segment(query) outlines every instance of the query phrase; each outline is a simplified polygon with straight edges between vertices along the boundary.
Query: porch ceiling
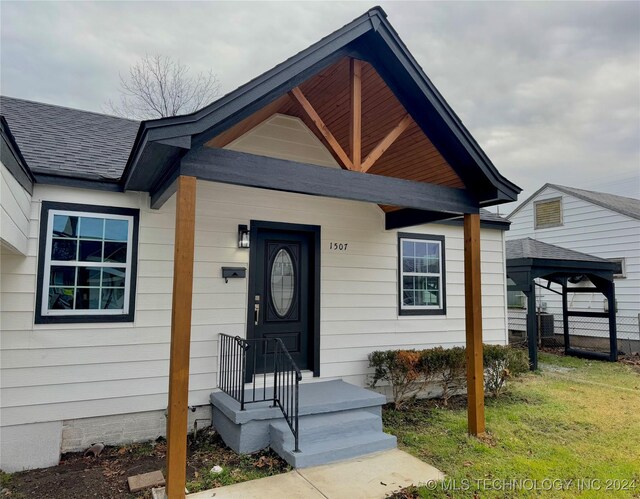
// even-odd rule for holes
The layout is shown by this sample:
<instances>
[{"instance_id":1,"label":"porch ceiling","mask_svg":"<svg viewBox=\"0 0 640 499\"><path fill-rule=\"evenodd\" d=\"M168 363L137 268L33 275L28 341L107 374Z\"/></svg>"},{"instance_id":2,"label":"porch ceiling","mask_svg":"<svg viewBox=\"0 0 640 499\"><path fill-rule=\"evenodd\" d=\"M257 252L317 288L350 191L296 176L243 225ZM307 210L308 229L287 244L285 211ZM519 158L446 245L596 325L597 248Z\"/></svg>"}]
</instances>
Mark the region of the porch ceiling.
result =
<instances>
[{"instance_id":1,"label":"porch ceiling","mask_svg":"<svg viewBox=\"0 0 640 499\"><path fill-rule=\"evenodd\" d=\"M414 120L409 116L409 125L370 168L368 173L459 188L464 188L464 183ZM349 58L345 57L298 86L302 92L344 151L350 151L351 111L351 78ZM362 61L361 86L362 114L361 151L363 159L409 114L371 64ZM285 95L209 141L206 146L222 148L276 113L299 117L334 156L338 164L342 163L299 102L289 96ZM384 211L392 211L393 207L383 206Z\"/></svg>"}]
</instances>

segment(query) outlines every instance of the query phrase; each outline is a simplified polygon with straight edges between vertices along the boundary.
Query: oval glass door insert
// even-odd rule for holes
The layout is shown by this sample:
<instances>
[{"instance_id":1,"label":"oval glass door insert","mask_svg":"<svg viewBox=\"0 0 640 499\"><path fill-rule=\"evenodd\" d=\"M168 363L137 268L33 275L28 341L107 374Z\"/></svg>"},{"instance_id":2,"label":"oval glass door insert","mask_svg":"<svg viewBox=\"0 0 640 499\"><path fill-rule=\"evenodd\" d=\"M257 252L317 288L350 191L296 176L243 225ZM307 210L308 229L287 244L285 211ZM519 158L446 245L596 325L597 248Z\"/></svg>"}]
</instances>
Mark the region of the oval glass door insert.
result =
<instances>
[{"instance_id":1,"label":"oval glass door insert","mask_svg":"<svg viewBox=\"0 0 640 499\"><path fill-rule=\"evenodd\" d=\"M288 313L293 302L295 287L295 273L292 260L288 251L283 248L277 252L272 265L271 274L271 297L274 308L279 317L285 317Z\"/></svg>"}]
</instances>

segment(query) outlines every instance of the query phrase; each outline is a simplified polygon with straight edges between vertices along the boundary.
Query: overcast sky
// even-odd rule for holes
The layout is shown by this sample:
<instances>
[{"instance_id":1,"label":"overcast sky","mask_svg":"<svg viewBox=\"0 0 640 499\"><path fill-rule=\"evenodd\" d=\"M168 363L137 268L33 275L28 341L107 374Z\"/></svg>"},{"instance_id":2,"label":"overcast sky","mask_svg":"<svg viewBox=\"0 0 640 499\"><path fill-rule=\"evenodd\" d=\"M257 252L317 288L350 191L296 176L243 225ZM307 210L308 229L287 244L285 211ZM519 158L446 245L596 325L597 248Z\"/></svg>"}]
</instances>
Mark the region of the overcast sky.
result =
<instances>
[{"instance_id":1,"label":"overcast sky","mask_svg":"<svg viewBox=\"0 0 640 499\"><path fill-rule=\"evenodd\" d=\"M520 199L549 182L640 197L640 2L507 3L503 2L382 2L389 19L423 68L502 173L526 190ZM212 69L218 74L224 94L256 76L360 15L374 4L363 2L208 2L45 3L1 1L1 94L101 112L107 99L117 97L118 75L146 53L173 56L197 71Z\"/></svg>"}]
</instances>

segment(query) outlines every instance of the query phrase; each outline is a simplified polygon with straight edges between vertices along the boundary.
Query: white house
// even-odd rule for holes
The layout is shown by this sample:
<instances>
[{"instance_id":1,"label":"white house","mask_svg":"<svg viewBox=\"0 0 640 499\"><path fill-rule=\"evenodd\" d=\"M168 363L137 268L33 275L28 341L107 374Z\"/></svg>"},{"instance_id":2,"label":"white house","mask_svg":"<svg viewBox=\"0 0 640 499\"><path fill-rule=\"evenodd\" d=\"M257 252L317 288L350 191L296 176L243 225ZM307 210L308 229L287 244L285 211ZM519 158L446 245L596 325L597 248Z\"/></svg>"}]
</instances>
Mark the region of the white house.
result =
<instances>
[{"instance_id":1,"label":"white house","mask_svg":"<svg viewBox=\"0 0 640 499\"><path fill-rule=\"evenodd\" d=\"M508 217L512 224L506 239L513 240L527 237L540 241L616 262L620 266L615 278L615 291L617 306L617 325L620 351L637 350L640 345L639 317L640 313L640 200L606 193L596 192L553 184L546 184L519 205ZM601 312L605 311L606 301L601 294L582 293L573 295L569 308ZM560 296L540 287L537 291L538 306L544 311L551 314L561 314L562 307ZM585 323L582 335L599 335L594 326L589 328ZM600 334L607 334L604 329Z\"/></svg>"},{"instance_id":2,"label":"white house","mask_svg":"<svg viewBox=\"0 0 640 499\"><path fill-rule=\"evenodd\" d=\"M381 9L374 9L301 53L193 115L138 123L119 118L5 97L0 100L4 135L12 147L3 148L0 367L1 468L10 470L56 464L60 452L81 449L98 440L110 444L165 435L166 415L187 408L168 403L170 355L186 332L187 357L171 367L188 373L188 404L198 409L191 417L209 417L209 396L218 384L219 334L251 339L280 336L303 374L302 384L337 378L364 387L369 373L367 354L377 349L465 345L465 329L488 343L506 344L505 232L509 223L481 208L515 200L520 189L499 174L396 36ZM473 232L480 226L481 259L473 260L478 248ZM479 301L480 260L482 307L474 307ZM193 254L192 279L188 262L190 247ZM465 294L465 258L469 268ZM465 245L462 216L469 239Z\"/></svg>"}]
</instances>

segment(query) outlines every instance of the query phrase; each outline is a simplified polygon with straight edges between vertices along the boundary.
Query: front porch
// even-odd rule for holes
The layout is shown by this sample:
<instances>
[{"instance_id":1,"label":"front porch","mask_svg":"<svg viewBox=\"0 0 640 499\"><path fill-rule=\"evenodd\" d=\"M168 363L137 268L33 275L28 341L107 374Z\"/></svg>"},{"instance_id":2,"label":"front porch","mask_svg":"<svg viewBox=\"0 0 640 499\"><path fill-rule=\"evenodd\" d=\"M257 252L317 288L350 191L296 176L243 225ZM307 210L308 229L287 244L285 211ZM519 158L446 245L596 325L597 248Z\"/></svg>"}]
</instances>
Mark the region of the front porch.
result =
<instances>
[{"instance_id":1,"label":"front porch","mask_svg":"<svg viewBox=\"0 0 640 499\"><path fill-rule=\"evenodd\" d=\"M281 410L270 401L259 402L247 405L245 410L241 410L239 402L229 395L221 391L211 393L214 426L227 445L238 453L249 453L270 447L291 465L298 468L320 465L352 458L371 453L396 448L396 438L382 432L381 408L386 402L385 396L339 380L303 383L299 385L299 451L295 452L295 443L293 434L283 417ZM252 388L246 388L246 399L250 401ZM267 387L271 392L273 387Z\"/></svg>"},{"instance_id":2,"label":"front porch","mask_svg":"<svg viewBox=\"0 0 640 499\"><path fill-rule=\"evenodd\" d=\"M286 386L284 397L272 396L286 422L274 421L277 411L267 406L240 407L246 371L226 395L213 394L214 424L225 433L227 443L241 452L270 445L295 466L306 466L395 446L395 439L381 432L380 408L385 398L340 381L299 384L300 367L326 378L342 377L342 373L320 372L322 341L336 341L336 329L348 330L347 321L360 323L350 333L362 340L383 320L395 323L375 333L400 332L396 345L467 343L468 359L469 432L475 436L484 433L480 227L480 208L514 200L520 189L500 175L410 55L378 7L270 71L195 114L143 123L122 179L124 189L149 192L152 210L175 200L175 233L168 420L168 489L170 498L183 496L196 237L199 203L212 204L217 200L198 194L209 186L234 185L233 189L267 192L271 202L284 201L268 215L250 197L251 211L236 198L219 213L207 211L205 217L226 219L224 231L209 230L228 249L231 224L250 231L251 251L247 285L242 287L247 321L238 337L281 341L292 377L276 381L279 390ZM371 224L365 229L356 220L341 227L336 249L350 252L333 253L332 281L357 281L357 285L328 294L320 285L320 257L326 257L326 227L355 214ZM383 333L365 346L354 340L350 359L335 343L331 353L356 367L348 375L358 376L362 385L367 374L366 355L389 344ZM422 227L414 229L418 234L400 234L397 230L433 222L462 225L449 232L449 240ZM408 256L425 265L419 273L412 262L407 281L403 277L402 252L405 239L409 248L420 247L423 253ZM300 194L311 203L330 198L336 211L319 223L319 212L298 203ZM340 308L327 328L321 299ZM370 288L387 286L378 304L366 301ZM282 278L305 277L273 291L275 273ZM446 245L459 257L445 267ZM445 289L447 274L456 276L450 290ZM503 293L504 269L500 266L499 293ZM434 334L427 338L409 337L415 332ZM434 258L425 256L427 247L436 251ZM307 224L307 230L290 228L294 224ZM461 334L453 340L449 334L453 328ZM278 129L286 121L296 128Z\"/></svg>"}]
</instances>

